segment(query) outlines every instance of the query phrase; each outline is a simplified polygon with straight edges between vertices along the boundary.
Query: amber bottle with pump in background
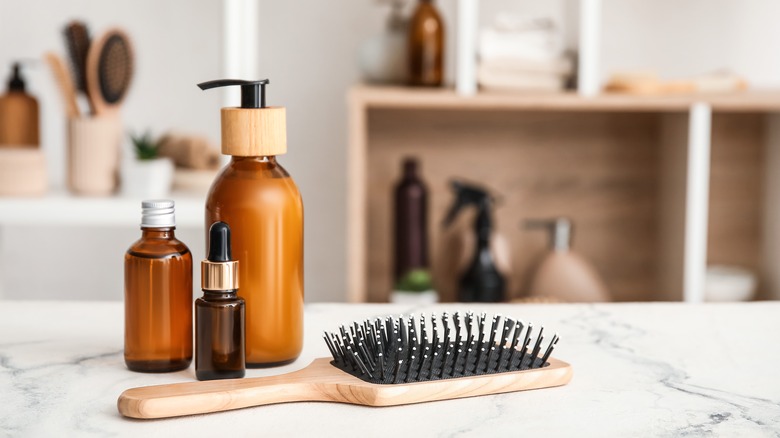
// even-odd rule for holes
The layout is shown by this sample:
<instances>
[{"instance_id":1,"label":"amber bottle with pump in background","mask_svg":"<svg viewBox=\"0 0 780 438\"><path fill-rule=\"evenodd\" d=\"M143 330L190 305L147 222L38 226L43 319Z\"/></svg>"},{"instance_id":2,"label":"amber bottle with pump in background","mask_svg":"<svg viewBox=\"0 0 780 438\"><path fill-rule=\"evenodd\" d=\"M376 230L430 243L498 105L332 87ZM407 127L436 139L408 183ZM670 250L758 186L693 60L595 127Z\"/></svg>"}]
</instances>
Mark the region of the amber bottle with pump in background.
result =
<instances>
[{"instance_id":1,"label":"amber bottle with pump in background","mask_svg":"<svg viewBox=\"0 0 780 438\"><path fill-rule=\"evenodd\" d=\"M192 359L192 256L187 246L175 237L174 201L155 200L142 202L142 237L129 248L125 256L125 341L124 358L129 370L145 372L167 372L188 368Z\"/></svg>"},{"instance_id":2,"label":"amber bottle with pump in background","mask_svg":"<svg viewBox=\"0 0 780 438\"><path fill-rule=\"evenodd\" d=\"M303 342L303 204L298 188L288 173L278 162L276 156L286 153L286 115L284 107L267 107L265 103L265 87L270 81L219 80L198 84L201 89L228 86L241 86L241 108L221 108L222 137L222 153L232 156L230 163L220 172L211 187L206 202L205 220L207 226L218 221L227 222L231 226L233 256L240 263L239 278L242 296L246 302L246 367L259 367L279 365L294 361L300 354Z\"/></svg>"},{"instance_id":3,"label":"amber bottle with pump in background","mask_svg":"<svg viewBox=\"0 0 780 438\"><path fill-rule=\"evenodd\" d=\"M12 73L8 81L8 88L6 93L0 96L0 147L6 146L23 147L39 147L39 106L36 98L26 92L26 84L21 74L21 63L15 62L12 68Z\"/></svg>"},{"instance_id":4,"label":"amber bottle with pump in background","mask_svg":"<svg viewBox=\"0 0 780 438\"><path fill-rule=\"evenodd\" d=\"M432 0L420 0L411 18L409 25L408 56L409 78L409 84L415 86L441 86L443 82L444 27L443 21Z\"/></svg>"},{"instance_id":5,"label":"amber bottle with pump in background","mask_svg":"<svg viewBox=\"0 0 780 438\"><path fill-rule=\"evenodd\" d=\"M204 295L195 301L196 348L195 353L195 369L198 380L241 378L245 375L245 303L242 297L237 296L239 284L238 277L239 263L232 259L230 226L223 222L216 222L209 228L208 257L201 264L201 284Z\"/></svg>"}]
</instances>

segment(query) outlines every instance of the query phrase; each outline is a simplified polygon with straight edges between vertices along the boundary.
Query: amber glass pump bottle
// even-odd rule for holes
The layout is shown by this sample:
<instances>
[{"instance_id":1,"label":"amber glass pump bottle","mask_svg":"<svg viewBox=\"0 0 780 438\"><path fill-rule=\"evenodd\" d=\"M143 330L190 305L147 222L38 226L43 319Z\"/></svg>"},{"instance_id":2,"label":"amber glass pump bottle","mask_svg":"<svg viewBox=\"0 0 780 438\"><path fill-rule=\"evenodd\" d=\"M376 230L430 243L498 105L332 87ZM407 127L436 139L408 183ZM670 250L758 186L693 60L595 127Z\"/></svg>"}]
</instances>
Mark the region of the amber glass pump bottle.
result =
<instances>
[{"instance_id":1,"label":"amber glass pump bottle","mask_svg":"<svg viewBox=\"0 0 780 438\"><path fill-rule=\"evenodd\" d=\"M241 108L221 108L222 153L233 156L230 163L222 170L212 185L206 201L205 219L207 227L218 221L227 222L231 226L233 257L240 263L239 278L241 293L246 302L246 367L259 367L279 365L294 361L301 352L303 341L303 204L298 188L287 172L277 161L276 156L286 153L286 115L284 107L266 107L265 102L265 87L270 81L217 80L199 84L201 89L229 86L241 86Z\"/></svg>"},{"instance_id":2,"label":"amber glass pump bottle","mask_svg":"<svg viewBox=\"0 0 780 438\"><path fill-rule=\"evenodd\" d=\"M39 108L38 101L31 95L26 92L26 85L21 73L21 64L17 62L13 64L12 74L8 82L8 89L6 94L0 96L0 147L6 146L39 147Z\"/></svg>"},{"instance_id":3,"label":"amber glass pump bottle","mask_svg":"<svg viewBox=\"0 0 780 438\"><path fill-rule=\"evenodd\" d=\"M192 256L187 246L175 238L174 201L156 200L142 202L142 237L129 248L125 256L125 341L124 358L129 370L145 372L165 372L185 369L190 365L193 351L192 335Z\"/></svg>"},{"instance_id":4,"label":"amber glass pump bottle","mask_svg":"<svg viewBox=\"0 0 780 438\"><path fill-rule=\"evenodd\" d=\"M444 25L443 21L432 0L420 0L411 18L409 26L408 54L409 84L415 86L441 86L443 82Z\"/></svg>"}]
</instances>

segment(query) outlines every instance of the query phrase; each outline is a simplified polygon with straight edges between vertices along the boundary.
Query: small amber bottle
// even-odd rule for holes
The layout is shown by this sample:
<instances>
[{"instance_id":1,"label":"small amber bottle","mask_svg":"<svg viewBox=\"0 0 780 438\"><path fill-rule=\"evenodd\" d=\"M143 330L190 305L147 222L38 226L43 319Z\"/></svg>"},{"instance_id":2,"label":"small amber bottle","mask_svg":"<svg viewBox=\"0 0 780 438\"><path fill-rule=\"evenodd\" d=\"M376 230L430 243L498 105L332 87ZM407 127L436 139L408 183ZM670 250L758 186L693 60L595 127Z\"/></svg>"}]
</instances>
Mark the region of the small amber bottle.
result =
<instances>
[{"instance_id":1,"label":"small amber bottle","mask_svg":"<svg viewBox=\"0 0 780 438\"><path fill-rule=\"evenodd\" d=\"M411 18L409 26L408 54L409 84L415 86L441 86L443 82L444 25L443 21L432 0L420 0Z\"/></svg>"},{"instance_id":2,"label":"small amber bottle","mask_svg":"<svg viewBox=\"0 0 780 438\"><path fill-rule=\"evenodd\" d=\"M201 279L204 295L195 301L196 341L195 361L196 377L200 380L242 378L245 374L245 301L237 296L238 286L238 262L232 260L230 230L229 226L223 222L216 222L209 228L209 247L208 258L201 263Z\"/></svg>"},{"instance_id":3,"label":"small amber bottle","mask_svg":"<svg viewBox=\"0 0 780 438\"><path fill-rule=\"evenodd\" d=\"M130 247L125 256L125 340L124 359L129 370L144 372L166 372L184 369L190 365L192 357L192 256L187 246L175 238L174 201L159 200L142 202L142 237Z\"/></svg>"}]
</instances>

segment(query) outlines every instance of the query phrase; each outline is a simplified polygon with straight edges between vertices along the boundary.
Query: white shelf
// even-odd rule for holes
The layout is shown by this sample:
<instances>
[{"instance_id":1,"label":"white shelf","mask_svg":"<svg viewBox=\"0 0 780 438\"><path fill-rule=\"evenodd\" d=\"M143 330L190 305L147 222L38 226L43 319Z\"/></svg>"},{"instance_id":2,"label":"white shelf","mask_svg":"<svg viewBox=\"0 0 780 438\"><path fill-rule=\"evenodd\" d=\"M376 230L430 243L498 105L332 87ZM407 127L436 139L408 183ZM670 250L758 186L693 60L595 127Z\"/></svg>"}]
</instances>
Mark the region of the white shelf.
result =
<instances>
[{"instance_id":1,"label":"white shelf","mask_svg":"<svg viewBox=\"0 0 780 438\"><path fill-rule=\"evenodd\" d=\"M0 225L48 225L71 226L136 226L140 224L141 210L141 199L128 197L80 197L62 192L54 192L45 196L37 198L0 198ZM166 198L176 201L176 217L177 227L203 227L205 198L187 194L173 193Z\"/></svg>"}]
</instances>

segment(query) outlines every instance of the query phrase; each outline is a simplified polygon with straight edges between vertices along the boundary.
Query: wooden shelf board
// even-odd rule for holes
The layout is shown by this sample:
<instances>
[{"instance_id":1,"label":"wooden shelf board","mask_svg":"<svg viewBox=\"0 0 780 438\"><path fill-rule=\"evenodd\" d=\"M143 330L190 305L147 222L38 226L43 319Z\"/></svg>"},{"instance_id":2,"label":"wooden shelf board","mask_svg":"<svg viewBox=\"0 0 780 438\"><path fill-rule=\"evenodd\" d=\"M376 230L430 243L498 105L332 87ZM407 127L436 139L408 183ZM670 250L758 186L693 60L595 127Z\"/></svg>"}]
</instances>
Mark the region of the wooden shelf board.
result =
<instances>
[{"instance_id":1,"label":"wooden shelf board","mask_svg":"<svg viewBox=\"0 0 780 438\"><path fill-rule=\"evenodd\" d=\"M622 94L603 94L593 97L582 97L573 92L557 93L482 92L470 97L459 96L451 89L433 89L387 86L356 85L351 92L352 101L368 108L407 109L479 110L569 111L624 111L647 112L675 112L686 111L695 103L709 103L715 111L734 112L771 112L780 111L780 90L754 90L742 92L710 94L686 94L655 96L642 96Z\"/></svg>"}]
</instances>

